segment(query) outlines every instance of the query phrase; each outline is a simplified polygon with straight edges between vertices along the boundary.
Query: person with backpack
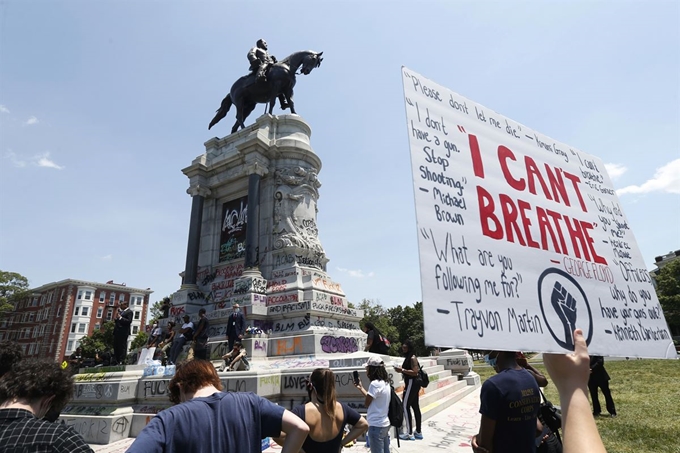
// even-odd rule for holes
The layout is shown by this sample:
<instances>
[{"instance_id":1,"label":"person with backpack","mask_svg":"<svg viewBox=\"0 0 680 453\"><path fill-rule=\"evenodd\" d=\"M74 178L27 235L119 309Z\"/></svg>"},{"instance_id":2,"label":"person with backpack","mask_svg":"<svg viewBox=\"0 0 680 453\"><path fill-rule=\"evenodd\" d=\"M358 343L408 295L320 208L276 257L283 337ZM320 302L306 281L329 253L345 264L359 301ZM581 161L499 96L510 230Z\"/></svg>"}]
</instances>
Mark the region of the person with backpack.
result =
<instances>
[{"instance_id":1,"label":"person with backpack","mask_svg":"<svg viewBox=\"0 0 680 453\"><path fill-rule=\"evenodd\" d=\"M383 361L377 356L370 356L365 365L367 376L371 382L368 391L364 389L360 380L354 383L355 387L365 396L365 402L364 404L367 409L368 433L368 437L371 453L390 453L390 440L389 431L391 424L390 419L388 415L392 390L390 384L388 375Z\"/></svg>"},{"instance_id":2,"label":"person with backpack","mask_svg":"<svg viewBox=\"0 0 680 453\"><path fill-rule=\"evenodd\" d=\"M375 326L372 322L365 322L362 330L368 335L366 344L365 351L372 353L385 355L388 354L389 346L389 342L381 333Z\"/></svg>"},{"instance_id":3,"label":"person with backpack","mask_svg":"<svg viewBox=\"0 0 680 453\"><path fill-rule=\"evenodd\" d=\"M421 427L422 417L419 405L419 392L422 385L419 377L420 368L418 360L414 353L415 347L411 339L407 339L402 345L402 352L405 357L404 361L401 367L395 367L395 371L402 374L405 386L403 394L403 407L405 415L406 425L406 432L399 435L400 439L407 440L423 439ZM411 412L412 408L415 419L415 433L413 427Z\"/></svg>"}]
</instances>

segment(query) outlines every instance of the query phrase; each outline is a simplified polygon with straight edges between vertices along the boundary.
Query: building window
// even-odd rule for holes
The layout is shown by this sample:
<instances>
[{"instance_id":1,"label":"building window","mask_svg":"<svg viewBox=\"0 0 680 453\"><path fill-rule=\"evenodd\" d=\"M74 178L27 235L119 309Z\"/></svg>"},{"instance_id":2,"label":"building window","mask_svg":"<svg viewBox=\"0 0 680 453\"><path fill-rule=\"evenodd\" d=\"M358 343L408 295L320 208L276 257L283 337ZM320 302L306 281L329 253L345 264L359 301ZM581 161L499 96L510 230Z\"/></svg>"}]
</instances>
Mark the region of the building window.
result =
<instances>
[{"instance_id":1,"label":"building window","mask_svg":"<svg viewBox=\"0 0 680 453\"><path fill-rule=\"evenodd\" d=\"M46 326L47 325L43 324L40 329L40 335L44 335L46 327Z\"/></svg>"},{"instance_id":2,"label":"building window","mask_svg":"<svg viewBox=\"0 0 680 453\"><path fill-rule=\"evenodd\" d=\"M124 300L125 298L125 294L123 293L122 292L119 296L119 302L125 301Z\"/></svg>"},{"instance_id":3,"label":"building window","mask_svg":"<svg viewBox=\"0 0 680 453\"><path fill-rule=\"evenodd\" d=\"M33 338L36 338L38 336L40 327L39 326L35 326L33 330Z\"/></svg>"},{"instance_id":4,"label":"building window","mask_svg":"<svg viewBox=\"0 0 680 453\"><path fill-rule=\"evenodd\" d=\"M135 311L134 314L134 318L135 320L139 320L140 318L140 313L139 311Z\"/></svg>"},{"instance_id":5,"label":"building window","mask_svg":"<svg viewBox=\"0 0 680 453\"><path fill-rule=\"evenodd\" d=\"M67 352L73 350L73 345L74 341L73 340L69 340L67 344Z\"/></svg>"},{"instance_id":6,"label":"building window","mask_svg":"<svg viewBox=\"0 0 680 453\"><path fill-rule=\"evenodd\" d=\"M92 292L90 291L85 291L85 297L84 295L85 300L92 300Z\"/></svg>"},{"instance_id":7,"label":"building window","mask_svg":"<svg viewBox=\"0 0 680 453\"><path fill-rule=\"evenodd\" d=\"M84 316L88 316L89 312L89 307L85 306L83 307L82 308L81 315Z\"/></svg>"},{"instance_id":8,"label":"building window","mask_svg":"<svg viewBox=\"0 0 680 453\"><path fill-rule=\"evenodd\" d=\"M54 343L50 343L49 352L50 354L53 353Z\"/></svg>"},{"instance_id":9,"label":"building window","mask_svg":"<svg viewBox=\"0 0 680 453\"><path fill-rule=\"evenodd\" d=\"M114 305L115 301L115 292L112 292L110 295L109 301L109 305L112 306Z\"/></svg>"},{"instance_id":10,"label":"building window","mask_svg":"<svg viewBox=\"0 0 680 453\"><path fill-rule=\"evenodd\" d=\"M76 306L74 310L74 316L78 316L79 315L80 307L81 306Z\"/></svg>"},{"instance_id":11,"label":"building window","mask_svg":"<svg viewBox=\"0 0 680 453\"><path fill-rule=\"evenodd\" d=\"M96 323L94 329L95 331L100 330L101 325L100 323Z\"/></svg>"},{"instance_id":12,"label":"building window","mask_svg":"<svg viewBox=\"0 0 680 453\"><path fill-rule=\"evenodd\" d=\"M33 355L33 353L35 349L35 344L30 344L29 348L28 349L28 355Z\"/></svg>"},{"instance_id":13,"label":"building window","mask_svg":"<svg viewBox=\"0 0 680 453\"><path fill-rule=\"evenodd\" d=\"M78 324L78 333L85 333L87 328L87 324L81 323L82 324Z\"/></svg>"},{"instance_id":14,"label":"building window","mask_svg":"<svg viewBox=\"0 0 680 453\"><path fill-rule=\"evenodd\" d=\"M107 312L106 319L107 321L111 321L112 317L112 309L108 309Z\"/></svg>"},{"instance_id":15,"label":"building window","mask_svg":"<svg viewBox=\"0 0 680 453\"><path fill-rule=\"evenodd\" d=\"M53 329L53 334L56 334L56 331L58 326L55 322Z\"/></svg>"},{"instance_id":16,"label":"building window","mask_svg":"<svg viewBox=\"0 0 680 453\"><path fill-rule=\"evenodd\" d=\"M33 307L37 306L38 302L38 297L34 297L32 300L32 302L31 306L33 306Z\"/></svg>"},{"instance_id":17,"label":"building window","mask_svg":"<svg viewBox=\"0 0 680 453\"><path fill-rule=\"evenodd\" d=\"M97 310L97 314L96 317L98 318L102 318L103 312L103 307L99 307Z\"/></svg>"},{"instance_id":18,"label":"building window","mask_svg":"<svg viewBox=\"0 0 680 453\"><path fill-rule=\"evenodd\" d=\"M102 303L104 303L106 299L106 292L102 291L101 293L100 291L99 301Z\"/></svg>"},{"instance_id":19,"label":"building window","mask_svg":"<svg viewBox=\"0 0 680 453\"><path fill-rule=\"evenodd\" d=\"M35 313L33 312L32 311L29 315L29 322L33 322L35 318Z\"/></svg>"},{"instance_id":20,"label":"building window","mask_svg":"<svg viewBox=\"0 0 680 453\"><path fill-rule=\"evenodd\" d=\"M77 323L73 323L72 322L71 333L75 333L76 331L76 329L78 324Z\"/></svg>"},{"instance_id":21,"label":"building window","mask_svg":"<svg viewBox=\"0 0 680 453\"><path fill-rule=\"evenodd\" d=\"M58 307L56 315L58 317L60 316L62 307L60 307L62 306Z\"/></svg>"},{"instance_id":22,"label":"building window","mask_svg":"<svg viewBox=\"0 0 680 453\"><path fill-rule=\"evenodd\" d=\"M133 326L132 329L132 334L137 334L138 332L138 326Z\"/></svg>"},{"instance_id":23,"label":"building window","mask_svg":"<svg viewBox=\"0 0 680 453\"><path fill-rule=\"evenodd\" d=\"M83 293L82 289L81 291L78 292L77 299L80 299L78 300L82 299Z\"/></svg>"},{"instance_id":24,"label":"building window","mask_svg":"<svg viewBox=\"0 0 680 453\"><path fill-rule=\"evenodd\" d=\"M64 300L65 288L62 288L60 296L60 301L63 301Z\"/></svg>"}]
</instances>

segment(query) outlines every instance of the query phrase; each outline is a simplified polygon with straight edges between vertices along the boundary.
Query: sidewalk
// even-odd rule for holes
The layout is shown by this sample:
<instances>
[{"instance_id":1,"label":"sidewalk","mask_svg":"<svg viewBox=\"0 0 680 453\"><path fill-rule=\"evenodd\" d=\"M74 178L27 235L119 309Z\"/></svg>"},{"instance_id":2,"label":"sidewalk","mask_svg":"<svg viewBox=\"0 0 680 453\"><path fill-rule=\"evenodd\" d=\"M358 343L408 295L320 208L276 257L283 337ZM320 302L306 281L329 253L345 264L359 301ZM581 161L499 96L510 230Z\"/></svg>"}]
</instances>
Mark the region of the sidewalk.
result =
<instances>
[{"instance_id":1,"label":"sidewalk","mask_svg":"<svg viewBox=\"0 0 680 453\"><path fill-rule=\"evenodd\" d=\"M449 453L471 453L470 438L478 432L480 423L479 404L480 388L476 390L451 406L423 423L422 427L424 440L408 441L400 440L400 447L397 447L397 441L393 438L391 442L392 453L419 453L435 451L443 451ZM90 445L96 453L124 453L134 440L133 438L128 438L109 445ZM365 441L343 451L358 453L367 453L371 450L365 447ZM281 451L281 447L273 444L265 453L273 453Z\"/></svg>"}]
</instances>

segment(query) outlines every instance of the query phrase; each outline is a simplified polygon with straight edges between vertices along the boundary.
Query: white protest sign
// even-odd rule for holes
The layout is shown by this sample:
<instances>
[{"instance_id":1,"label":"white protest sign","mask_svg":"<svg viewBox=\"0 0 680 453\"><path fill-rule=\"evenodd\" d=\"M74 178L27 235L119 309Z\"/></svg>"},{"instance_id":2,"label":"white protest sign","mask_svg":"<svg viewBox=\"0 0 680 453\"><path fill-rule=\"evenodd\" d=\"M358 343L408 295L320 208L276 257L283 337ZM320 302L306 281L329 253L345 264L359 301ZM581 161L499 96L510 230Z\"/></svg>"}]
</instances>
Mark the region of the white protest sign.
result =
<instances>
[{"instance_id":1,"label":"white protest sign","mask_svg":"<svg viewBox=\"0 0 680 453\"><path fill-rule=\"evenodd\" d=\"M548 137L457 94L408 69L402 68L415 193L426 344L445 347L560 352L573 349L573 328L582 328L593 355L670 358L677 355L644 261L601 160Z\"/></svg>"}]
</instances>

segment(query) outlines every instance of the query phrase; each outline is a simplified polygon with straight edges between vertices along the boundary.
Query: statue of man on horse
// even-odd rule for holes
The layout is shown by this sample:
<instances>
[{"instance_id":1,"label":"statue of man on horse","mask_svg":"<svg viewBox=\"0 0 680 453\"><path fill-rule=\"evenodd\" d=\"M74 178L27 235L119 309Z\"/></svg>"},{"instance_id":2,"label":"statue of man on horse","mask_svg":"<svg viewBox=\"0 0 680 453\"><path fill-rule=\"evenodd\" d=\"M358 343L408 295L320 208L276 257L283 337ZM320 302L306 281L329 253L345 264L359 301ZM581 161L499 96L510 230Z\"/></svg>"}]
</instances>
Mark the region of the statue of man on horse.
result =
<instances>
[{"instance_id":1,"label":"statue of man on horse","mask_svg":"<svg viewBox=\"0 0 680 453\"><path fill-rule=\"evenodd\" d=\"M248 52L247 57L250 63L250 67L251 73L255 74L257 82L266 82L266 74L267 70L271 64L277 63L277 59L268 53L268 47L266 41L263 39L259 39L254 47ZM277 96L279 98L281 110L285 110L289 107L282 93Z\"/></svg>"},{"instance_id":2,"label":"statue of man on horse","mask_svg":"<svg viewBox=\"0 0 680 453\"><path fill-rule=\"evenodd\" d=\"M245 128L245 120L254 109L258 103L269 103L269 114L272 114L274 104L278 97L280 101L282 109L290 108L292 114L296 114L293 98L293 88L296 82L296 73L299 69L301 74L308 75L315 68L321 65L323 52L305 51L296 52L279 61L268 53L266 40L260 39L257 44L248 54L251 72L247 75L240 78L232 85L230 92L223 100L208 128L209 129L226 116L232 104L236 105L236 122L230 132L235 133L239 128Z\"/></svg>"}]
</instances>

